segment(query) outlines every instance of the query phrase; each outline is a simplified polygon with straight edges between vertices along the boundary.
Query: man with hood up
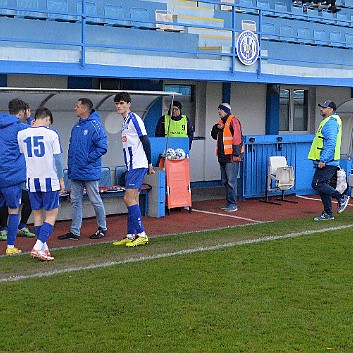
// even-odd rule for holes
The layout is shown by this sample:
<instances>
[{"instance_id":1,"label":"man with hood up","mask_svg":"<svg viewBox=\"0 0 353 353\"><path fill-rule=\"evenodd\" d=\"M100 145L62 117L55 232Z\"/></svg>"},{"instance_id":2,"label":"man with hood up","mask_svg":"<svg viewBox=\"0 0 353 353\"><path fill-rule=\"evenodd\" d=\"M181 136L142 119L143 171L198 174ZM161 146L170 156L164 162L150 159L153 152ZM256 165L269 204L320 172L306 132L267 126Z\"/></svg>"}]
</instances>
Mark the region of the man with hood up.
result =
<instances>
[{"instance_id":1,"label":"man with hood up","mask_svg":"<svg viewBox=\"0 0 353 353\"><path fill-rule=\"evenodd\" d=\"M18 229L19 217L18 213L21 202L22 186L26 179L26 168L24 156L20 152L17 139L17 135L19 131L26 129L29 126L20 122L24 118L26 107L26 103L18 99L14 99L9 102L9 113L0 113L0 148L1 152L0 165L0 207L7 205L9 214L8 219L7 248L6 251L7 256L21 253L21 250L15 247L16 236Z\"/></svg>"},{"instance_id":2,"label":"man with hood up","mask_svg":"<svg viewBox=\"0 0 353 353\"><path fill-rule=\"evenodd\" d=\"M104 237L107 233L105 208L99 193L99 183L102 173L102 164L101 160L103 155L107 152L107 137L98 114L93 108L93 104L91 100L87 98L80 98L75 107L75 112L79 120L72 129L71 134L68 152L68 177L71 181L72 224L69 232L58 237L61 240L80 240L80 230L82 223L82 200L85 187L88 196L94 208L98 226L98 230L89 237L92 239L98 239Z\"/></svg>"}]
</instances>

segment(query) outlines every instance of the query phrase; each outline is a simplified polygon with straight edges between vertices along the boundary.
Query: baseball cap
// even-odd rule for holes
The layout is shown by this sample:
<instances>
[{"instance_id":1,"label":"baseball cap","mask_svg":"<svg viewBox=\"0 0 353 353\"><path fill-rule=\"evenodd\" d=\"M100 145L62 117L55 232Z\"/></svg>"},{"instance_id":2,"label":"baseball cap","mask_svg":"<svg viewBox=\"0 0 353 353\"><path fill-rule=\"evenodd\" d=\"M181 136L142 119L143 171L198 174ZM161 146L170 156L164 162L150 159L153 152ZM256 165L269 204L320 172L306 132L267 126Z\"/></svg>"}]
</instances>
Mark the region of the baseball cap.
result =
<instances>
[{"instance_id":1,"label":"baseball cap","mask_svg":"<svg viewBox=\"0 0 353 353\"><path fill-rule=\"evenodd\" d=\"M335 111L337 109L336 105L333 101L329 100L326 101L322 104L318 104L319 107L325 108L329 107L333 109Z\"/></svg>"}]
</instances>

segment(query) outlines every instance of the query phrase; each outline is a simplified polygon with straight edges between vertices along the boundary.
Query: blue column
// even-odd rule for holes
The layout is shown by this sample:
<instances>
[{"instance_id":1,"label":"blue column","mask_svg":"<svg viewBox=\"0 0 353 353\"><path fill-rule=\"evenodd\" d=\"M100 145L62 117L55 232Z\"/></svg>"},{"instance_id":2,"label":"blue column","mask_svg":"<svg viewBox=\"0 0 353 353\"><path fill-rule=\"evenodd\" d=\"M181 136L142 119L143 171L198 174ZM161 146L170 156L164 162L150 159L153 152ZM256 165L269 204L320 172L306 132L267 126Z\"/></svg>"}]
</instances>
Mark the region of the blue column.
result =
<instances>
[{"instance_id":1,"label":"blue column","mask_svg":"<svg viewBox=\"0 0 353 353\"><path fill-rule=\"evenodd\" d=\"M266 135L277 135L279 132L279 118L280 102L279 85L272 85L272 84L267 86L266 105L266 126L265 131Z\"/></svg>"},{"instance_id":2,"label":"blue column","mask_svg":"<svg viewBox=\"0 0 353 353\"><path fill-rule=\"evenodd\" d=\"M222 102L225 103L229 103L230 105L231 89L231 83L229 82L223 82L222 87Z\"/></svg>"},{"instance_id":3,"label":"blue column","mask_svg":"<svg viewBox=\"0 0 353 353\"><path fill-rule=\"evenodd\" d=\"M7 75L5 74L0 74L0 87L7 87Z\"/></svg>"}]
</instances>

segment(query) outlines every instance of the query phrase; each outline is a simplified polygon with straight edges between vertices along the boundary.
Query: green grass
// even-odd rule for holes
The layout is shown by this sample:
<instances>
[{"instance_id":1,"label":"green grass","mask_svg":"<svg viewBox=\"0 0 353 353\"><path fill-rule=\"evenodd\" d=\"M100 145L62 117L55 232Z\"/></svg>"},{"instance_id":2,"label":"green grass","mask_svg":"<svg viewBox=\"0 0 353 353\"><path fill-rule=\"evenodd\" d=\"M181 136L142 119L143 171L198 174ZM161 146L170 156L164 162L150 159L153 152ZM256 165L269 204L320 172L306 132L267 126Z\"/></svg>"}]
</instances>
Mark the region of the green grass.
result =
<instances>
[{"instance_id":1,"label":"green grass","mask_svg":"<svg viewBox=\"0 0 353 353\"><path fill-rule=\"evenodd\" d=\"M41 278L33 278L1 283L2 303L0 310L0 325L1 329L0 352L164 352L262 352L302 352L306 353L325 352L353 352L352 278L353 252L352 227L307 235L168 257L128 263L102 268L72 272ZM347 212L332 222L314 222L310 219L292 220L206 232L154 238L149 246L134 249L118 248L108 244L54 251L56 261L47 264L31 260L28 255L0 258L0 279L16 275L29 275L48 270L62 270L70 267L149 256L188 249L280 235L330 227L350 226L353 213Z\"/></svg>"}]
</instances>

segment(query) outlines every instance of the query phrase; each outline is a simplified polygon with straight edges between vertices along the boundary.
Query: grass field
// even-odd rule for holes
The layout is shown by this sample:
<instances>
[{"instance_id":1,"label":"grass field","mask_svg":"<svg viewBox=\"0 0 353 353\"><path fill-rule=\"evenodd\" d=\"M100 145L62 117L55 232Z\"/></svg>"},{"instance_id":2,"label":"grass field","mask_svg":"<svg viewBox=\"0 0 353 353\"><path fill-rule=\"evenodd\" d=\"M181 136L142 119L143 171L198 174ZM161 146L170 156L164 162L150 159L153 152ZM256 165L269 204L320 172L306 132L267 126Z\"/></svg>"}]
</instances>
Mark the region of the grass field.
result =
<instances>
[{"instance_id":1,"label":"grass field","mask_svg":"<svg viewBox=\"0 0 353 353\"><path fill-rule=\"evenodd\" d=\"M352 285L353 263L353 212L346 212L334 221L314 222L310 219L291 220L204 232L153 238L148 246L134 249L119 248L106 244L52 251L56 259L53 263L42 263L33 260L27 255L0 258L0 284L1 290L0 325L1 329L0 352L158 352L257 352L353 352L353 292Z\"/></svg>"}]
</instances>

